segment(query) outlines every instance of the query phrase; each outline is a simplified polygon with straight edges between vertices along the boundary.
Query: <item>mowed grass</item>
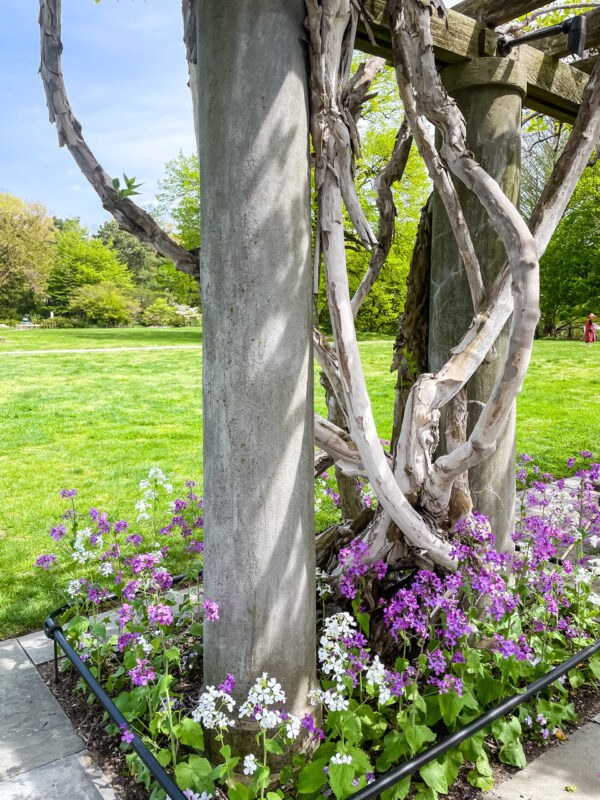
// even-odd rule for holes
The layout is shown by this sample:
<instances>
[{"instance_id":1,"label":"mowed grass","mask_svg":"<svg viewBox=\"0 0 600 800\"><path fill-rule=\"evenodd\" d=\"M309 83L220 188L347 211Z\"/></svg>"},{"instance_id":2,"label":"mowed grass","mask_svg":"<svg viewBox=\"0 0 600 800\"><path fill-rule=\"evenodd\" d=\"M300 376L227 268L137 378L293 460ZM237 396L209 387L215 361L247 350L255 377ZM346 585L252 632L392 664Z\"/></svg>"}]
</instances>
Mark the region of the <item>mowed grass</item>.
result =
<instances>
[{"instance_id":1,"label":"mowed grass","mask_svg":"<svg viewBox=\"0 0 600 800\"><path fill-rule=\"evenodd\" d=\"M157 346L185 346L201 344L202 334L200 327L158 329L138 327L140 328L124 328L66 329L62 330L52 329L20 329L0 328L0 354L8 352L26 350L81 349Z\"/></svg>"},{"instance_id":2,"label":"mowed grass","mask_svg":"<svg viewBox=\"0 0 600 800\"><path fill-rule=\"evenodd\" d=\"M0 421L2 436L0 447L0 638L40 627L43 619L64 598L48 574L31 566L38 555L51 549L48 530L58 519L65 505L58 495L60 488L77 488L79 508L86 511L90 504L133 522L136 515L132 508L139 496L138 483L152 465L161 466L178 489L190 476L202 484L202 440L201 353L200 349L126 352L0 356ZM518 450L530 452L543 468L561 475L566 457L581 448L595 449L600 441L600 348L588 351L582 343L535 342L533 362L518 407ZM18 331L22 350L201 344L200 329L151 330L129 329L90 331ZM395 375L389 374L392 340L370 340L359 343L380 437L389 438L391 432ZM318 380L315 389L317 411L326 413Z\"/></svg>"}]
</instances>

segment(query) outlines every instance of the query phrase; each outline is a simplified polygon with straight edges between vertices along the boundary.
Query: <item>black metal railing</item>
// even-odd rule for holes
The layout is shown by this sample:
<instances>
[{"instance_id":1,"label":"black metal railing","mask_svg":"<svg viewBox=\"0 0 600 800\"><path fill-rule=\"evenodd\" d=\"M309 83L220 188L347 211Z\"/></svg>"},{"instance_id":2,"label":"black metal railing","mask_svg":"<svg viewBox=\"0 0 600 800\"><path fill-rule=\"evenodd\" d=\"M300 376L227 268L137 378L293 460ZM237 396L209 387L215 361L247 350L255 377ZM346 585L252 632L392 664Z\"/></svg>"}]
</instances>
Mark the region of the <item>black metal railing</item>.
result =
<instances>
[{"instance_id":1,"label":"black metal railing","mask_svg":"<svg viewBox=\"0 0 600 800\"><path fill-rule=\"evenodd\" d=\"M511 711L551 684L574 668L600 651L600 639L560 664L525 688L523 692L504 699L500 703L465 726L431 747L400 765L390 770L373 782L350 796L347 800L371 800L386 790L391 788L405 778L411 776L418 770L433 760L441 756Z\"/></svg>"}]
</instances>

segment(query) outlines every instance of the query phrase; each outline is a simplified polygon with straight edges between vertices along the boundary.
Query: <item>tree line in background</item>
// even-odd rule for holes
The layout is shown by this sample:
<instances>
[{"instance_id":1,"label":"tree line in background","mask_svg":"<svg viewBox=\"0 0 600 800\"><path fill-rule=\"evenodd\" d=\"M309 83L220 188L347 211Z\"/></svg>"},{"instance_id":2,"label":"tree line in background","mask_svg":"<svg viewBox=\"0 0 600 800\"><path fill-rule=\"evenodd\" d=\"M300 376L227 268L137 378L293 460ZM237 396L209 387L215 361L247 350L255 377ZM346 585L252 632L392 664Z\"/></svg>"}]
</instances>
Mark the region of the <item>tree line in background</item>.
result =
<instances>
[{"instance_id":1,"label":"tree line in background","mask_svg":"<svg viewBox=\"0 0 600 800\"><path fill-rule=\"evenodd\" d=\"M194 279L176 270L172 262L157 255L153 249L120 229L115 221L106 221L93 236L77 219L53 219L42 204L25 202L14 196L0 193L0 322L7 324L18 322L26 315L43 325L62 327L90 325L113 326L137 322L148 325L186 325L197 319L192 309L200 307L199 287ZM158 209L173 219L173 237L190 249L199 246L199 184L197 159L181 155L169 163L157 197Z\"/></svg>"},{"instance_id":2,"label":"tree line in background","mask_svg":"<svg viewBox=\"0 0 600 800\"><path fill-rule=\"evenodd\" d=\"M188 325L191 319L187 307L200 307L199 288L192 278L176 270L172 263L109 220L92 236L77 220L50 218L42 204L24 202L8 194L0 194L0 322L18 322L26 314L44 320L54 314L53 325L124 325L136 322L149 325ZM591 312L600 311L600 168L586 168L561 223L540 262L541 306L540 334L547 336L580 336L580 322ZM406 281L420 213L432 186L424 164L413 146L402 184L392 187L398 213L395 236L388 259L355 319L358 330L394 333L406 299ZM375 180L391 152L403 112L397 101L393 72L385 68L374 83L375 95L367 102L360 125L362 159L357 162L356 189L370 224L375 227L377 216ZM200 248L200 182L197 156L180 154L166 164L164 178L159 184L154 214L171 221L173 237L188 250ZM533 114L524 133L521 208L527 219L568 137L568 126ZM356 291L370 258L360 243L348 215L344 212L345 239L351 295ZM321 329L330 327L323 275L317 303Z\"/></svg>"}]
</instances>

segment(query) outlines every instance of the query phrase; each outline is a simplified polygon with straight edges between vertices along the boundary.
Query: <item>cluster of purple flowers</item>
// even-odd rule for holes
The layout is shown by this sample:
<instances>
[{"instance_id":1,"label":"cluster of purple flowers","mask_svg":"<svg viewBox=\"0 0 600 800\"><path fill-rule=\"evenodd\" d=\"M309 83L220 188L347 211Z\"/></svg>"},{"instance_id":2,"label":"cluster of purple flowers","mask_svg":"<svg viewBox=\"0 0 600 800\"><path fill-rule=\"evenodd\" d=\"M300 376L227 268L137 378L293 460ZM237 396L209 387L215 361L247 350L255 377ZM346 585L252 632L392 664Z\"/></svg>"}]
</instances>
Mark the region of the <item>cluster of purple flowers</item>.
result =
<instances>
[{"instance_id":1,"label":"cluster of purple flowers","mask_svg":"<svg viewBox=\"0 0 600 800\"><path fill-rule=\"evenodd\" d=\"M148 682L155 679L155 674L153 665L146 659L136 658L137 664L133 669L130 669L128 673L134 686L144 686L148 684Z\"/></svg>"}]
</instances>

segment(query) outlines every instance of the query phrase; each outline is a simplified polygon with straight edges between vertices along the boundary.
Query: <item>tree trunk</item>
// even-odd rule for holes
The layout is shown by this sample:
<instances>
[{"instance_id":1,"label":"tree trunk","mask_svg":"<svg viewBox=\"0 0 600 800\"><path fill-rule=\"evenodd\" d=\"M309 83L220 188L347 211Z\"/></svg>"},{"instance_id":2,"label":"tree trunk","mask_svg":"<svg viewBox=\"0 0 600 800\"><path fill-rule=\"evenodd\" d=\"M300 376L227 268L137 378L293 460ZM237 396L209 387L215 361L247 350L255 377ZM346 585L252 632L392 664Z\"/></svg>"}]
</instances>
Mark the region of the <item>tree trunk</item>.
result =
<instances>
[{"instance_id":1,"label":"tree trunk","mask_svg":"<svg viewBox=\"0 0 600 800\"><path fill-rule=\"evenodd\" d=\"M315 626L316 622L313 479L313 404L310 210L307 81L303 0L222 0L218 3L203 0L198 3L199 122L202 228L203 377L205 538L205 596L219 604L219 620L204 625L204 674L206 684L218 684L228 672L235 674L238 701L264 670L279 680L287 694L286 710L302 716L315 678ZM248 730L245 743L255 744Z\"/></svg>"}]
</instances>

